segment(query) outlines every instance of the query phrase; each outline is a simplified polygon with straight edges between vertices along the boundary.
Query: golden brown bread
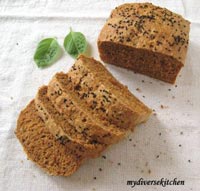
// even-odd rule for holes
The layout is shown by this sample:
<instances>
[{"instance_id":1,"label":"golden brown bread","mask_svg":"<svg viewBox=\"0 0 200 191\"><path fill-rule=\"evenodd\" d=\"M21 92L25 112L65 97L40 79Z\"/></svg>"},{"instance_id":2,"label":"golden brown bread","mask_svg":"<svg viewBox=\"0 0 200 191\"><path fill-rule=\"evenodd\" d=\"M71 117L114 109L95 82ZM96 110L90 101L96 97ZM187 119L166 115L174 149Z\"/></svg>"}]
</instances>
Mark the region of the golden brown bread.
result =
<instances>
[{"instance_id":1,"label":"golden brown bread","mask_svg":"<svg viewBox=\"0 0 200 191\"><path fill-rule=\"evenodd\" d=\"M71 144L68 144L68 148L70 145L70 148L79 154L84 156L87 157L98 157L101 152L106 148L106 145L101 144L94 140L86 136L85 136L84 132L79 132L77 131L77 127L72 126L74 125L69 124L69 118L64 116L63 115L63 114L58 112L51 101L47 95L47 86L43 86L39 89L35 99L36 109L37 107L40 116L43 120L44 121L46 126L49 130L55 137L56 138L61 140L66 139L70 140Z\"/></svg>"},{"instance_id":2,"label":"golden brown bread","mask_svg":"<svg viewBox=\"0 0 200 191\"><path fill-rule=\"evenodd\" d=\"M167 82L174 83L178 73L185 62L189 38L190 22L184 19L183 17L168 10L154 5L150 3L127 3L115 8L101 31L98 40L98 46L101 59L106 62L112 64L131 69L136 72L138 72Z\"/></svg>"},{"instance_id":3,"label":"golden brown bread","mask_svg":"<svg viewBox=\"0 0 200 191\"><path fill-rule=\"evenodd\" d=\"M50 82L48 86L43 86L39 89L35 99L22 111L18 119L16 134L29 158L51 175L60 175L67 176L75 172L84 160L90 157L95 157L100 155L102 151L110 145L117 142L133 129L135 125L139 124L147 120L152 111L130 93L129 89L118 82L106 69L101 63L93 59L81 55L71 69L67 74L61 73L57 73Z\"/></svg>"},{"instance_id":4,"label":"golden brown bread","mask_svg":"<svg viewBox=\"0 0 200 191\"><path fill-rule=\"evenodd\" d=\"M92 58L84 57L86 56L81 55L72 67L68 73L68 77L71 81L70 85L73 90L88 106L92 111L94 116L95 115L103 121L108 121L115 126L120 129L133 130L134 126L146 121L151 113L151 110L141 102L132 94L130 92L127 87L119 83L105 67L99 62Z\"/></svg>"},{"instance_id":5,"label":"golden brown bread","mask_svg":"<svg viewBox=\"0 0 200 191\"><path fill-rule=\"evenodd\" d=\"M45 124L39 116L35 106L34 99L27 106L20 114L17 123L17 127L15 133L17 137L22 145L29 159L34 162L50 175L57 175L68 176L75 172L79 167L83 161L84 157L76 155L68 148L68 142L61 144L59 140L56 140L52 134L48 130L45 126Z\"/></svg>"},{"instance_id":6,"label":"golden brown bread","mask_svg":"<svg viewBox=\"0 0 200 191\"><path fill-rule=\"evenodd\" d=\"M50 82L48 88L48 96L58 111L68 118L69 119L69 123L78 129L76 130L81 132L86 136L87 136L96 141L107 145L112 144L117 142L125 136L126 132L126 131L116 129L113 125L109 125L109 123L103 124L102 121L95 117L90 110L86 104L76 95L74 91L71 91L68 84L70 83L68 77L68 75L63 73L57 73Z\"/></svg>"}]
</instances>

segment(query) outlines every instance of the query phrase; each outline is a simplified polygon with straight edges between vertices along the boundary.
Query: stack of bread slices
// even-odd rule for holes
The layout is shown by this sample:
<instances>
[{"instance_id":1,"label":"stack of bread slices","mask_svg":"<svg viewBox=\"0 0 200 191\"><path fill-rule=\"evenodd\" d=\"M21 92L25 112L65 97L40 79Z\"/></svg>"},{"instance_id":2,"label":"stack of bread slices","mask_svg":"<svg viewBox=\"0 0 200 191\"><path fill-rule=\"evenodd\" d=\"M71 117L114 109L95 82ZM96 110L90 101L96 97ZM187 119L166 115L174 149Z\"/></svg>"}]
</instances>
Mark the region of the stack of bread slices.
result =
<instances>
[{"instance_id":1,"label":"stack of bread slices","mask_svg":"<svg viewBox=\"0 0 200 191\"><path fill-rule=\"evenodd\" d=\"M81 55L77 60L68 73L56 73L48 85L40 87L34 100L32 100L20 114L18 119L17 126L15 133L22 145L29 158L33 161L49 174L54 175L60 175L67 176L75 172L86 159L98 157L108 146L117 142L134 129L136 125L146 121L151 113L151 110L135 97L131 93L126 87L118 82L106 69L101 63L93 59Z\"/></svg>"}]
</instances>

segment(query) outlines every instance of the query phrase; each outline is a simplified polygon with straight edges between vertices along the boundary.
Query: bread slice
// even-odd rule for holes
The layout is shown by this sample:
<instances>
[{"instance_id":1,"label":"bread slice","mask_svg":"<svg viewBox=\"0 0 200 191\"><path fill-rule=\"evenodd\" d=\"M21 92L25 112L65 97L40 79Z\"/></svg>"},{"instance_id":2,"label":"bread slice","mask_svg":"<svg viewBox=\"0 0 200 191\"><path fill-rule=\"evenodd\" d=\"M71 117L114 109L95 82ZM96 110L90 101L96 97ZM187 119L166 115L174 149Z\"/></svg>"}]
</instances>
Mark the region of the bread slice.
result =
<instances>
[{"instance_id":1,"label":"bread slice","mask_svg":"<svg viewBox=\"0 0 200 191\"><path fill-rule=\"evenodd\" d=\"M82 132L80 127L80 131L78 131L76 127L73 126L68 123L69 118L66 117L62 114L58 112L51 101L47 95L47 86L42 86L38 91L35 100L36 107L38 110L40 117L44 120L46 127L48 127L50 132L57 138L63 140L65 137L65 139L69 139L71 142L71 146L74 150L75 151L79 153L80 152L86 157L98 157L102 151L106 148L106 146L102 144L100 144L96 141L88 137Z\"/></svg>"},{"instance_id":2,"label":"bread slice","mask_svg":"<svg viewBox=\"0 0 200 191\"><path fill-rule=\"evenodd\" d=\"M117 142L124 137L127 132L123 130L117 129L112 125L111 125L106 121L102 121L98 119L95 115L93 115L90 109L87 104L84 103L77 94L73 91L71 91L70 86L72 85L68 85L71 83L68 78L68 75L63 73L57 73L50 82L48 86L48 96L52 102L55 106L57 110L68 118L70 124L80 129L81 132L95 140L101 143L103 143L107 145L112 144Z\"/></svg>"},{"instance_id":3,"label":"bread slice","mask_svg":"<svg viewBox=\"0 0 200 191\"><path fill-rule=\"evenodd\" d=\"M106 69L101 63L91 58L86 57L81 55L68 73L68 78L70 79L71 83L70 83L72 91L76 92L76 93L82 100L88 104L88 108L89 106L97 116L101 118L101 120L106 120L110 122L116 126L120 129L133 130L134 126L146 121L151 114L151 110L141 102L134 96L131 93L128 89L117 81Z\"/></svg>"},{"instance_id":4,"label":"bread slice","mask_svg":"<svg viewBox=\"0 0 200 191\"><path fill-rule=\"evenodd\" d=\"M173 84L180 70L184 65L186 59L186 55L188 47L189 38L190 22L186 20L181 16L166 9L154 5L150 3L126 3L115 8L112 12L110 17L105 24L98 38L98 46L100 57L104 62L130 69L136 72L144 74L154 78L162 80Z\"/></svg>"},{"instance_id":5,"label":"bread slice","mask_svg":"<svg viewBox=\"0 0 200 191\"><path fill-rule=\"evenodd\" d=\"M22 145L29 159L34 162L50 175L57 175L68 176L75 172L80 166L84 159L82 156L78 156L73 153L68 147L68 143L66 142L62 144L57 140L55 138L48 130L45 126L45 124L39 116L35 106L34 99L28 105L20 114L18 119L15 133L17 137Z\"/></svg>"}]
</instances>

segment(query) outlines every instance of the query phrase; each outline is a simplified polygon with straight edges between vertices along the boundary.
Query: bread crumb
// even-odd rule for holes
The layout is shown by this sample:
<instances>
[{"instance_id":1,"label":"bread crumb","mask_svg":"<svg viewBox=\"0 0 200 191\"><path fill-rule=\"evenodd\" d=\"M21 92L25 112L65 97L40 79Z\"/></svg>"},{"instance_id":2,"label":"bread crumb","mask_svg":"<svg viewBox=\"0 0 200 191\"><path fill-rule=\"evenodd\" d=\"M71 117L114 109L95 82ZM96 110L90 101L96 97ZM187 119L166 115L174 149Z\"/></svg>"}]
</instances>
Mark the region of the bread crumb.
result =
<instances>
[{"instance_id":1,"label":"bread crumb","mask_svg":"<svg viewBox=\"0 0 200 191\"><path fill-rule=\"evenodd\" d=\"M168 106L165 106L161 104L160 106L162 110L163 109L168 108Z\"/></svg>"},{"instance_id":2,"label":"bread crumb","mask_svg":"<svg viewBox=\"0 0 200 191\"><path fill-rule=\"evenodd\" d=\"M138 88L136 88L136 91L141 92L143 92Z\"/></svg>"},{"instance_id":3,"label":"bread crumb","mask_svg":"<svg viewBox=\"0 0 200 191\"><path fill-rule=\"evenodd\" d=\"M104 155L101 157L104 159L106 159L106 156Z\"/></svg>"}]
</instances>

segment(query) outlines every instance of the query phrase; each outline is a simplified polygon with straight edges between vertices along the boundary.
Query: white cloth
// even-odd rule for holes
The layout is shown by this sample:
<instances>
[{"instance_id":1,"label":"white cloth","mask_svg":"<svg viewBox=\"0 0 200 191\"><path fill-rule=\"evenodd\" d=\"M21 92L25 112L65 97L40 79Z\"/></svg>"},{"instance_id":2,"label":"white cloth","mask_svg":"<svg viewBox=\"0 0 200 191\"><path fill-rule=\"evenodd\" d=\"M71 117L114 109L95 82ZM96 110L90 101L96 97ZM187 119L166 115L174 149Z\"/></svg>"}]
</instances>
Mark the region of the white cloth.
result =
<instances>
[{"instance_id":1,"label":"white cloth","mask_svg":"<svg viewBox=\"0 0 200 191\"><path fill-rule=\"evenodd\" d=\"M99 59L96 42L98 34L113 7L129 1L120 0L110 1L87 0L83 1L75 0L44 0L28 0L1 0L0 5L0 105L0 191L23 191L27 190L31 191L68 190L72 191L83 190L94 190L98 191L113 190L138 190L142 191L151 190L169 190L196 191L200 190L200 87L200 0L184 0L170 1L155 0L151 3L165 7L182 15L191 22L190 41L186 64L176 81L177 87L139 74L109 65L106 66L120 82L127 85L133 93L150 107L156 110L157 116L153 115L147 123L139 126L131 136L105 151L106 159L102 158L87 161L72 177L52 177L47 175L26 158L19 143L14 134L17 118L20 111L35 95L39 86L46 84L56 72L69 70L74 61L66 52L59 61L47 69L38 69L33 60L33 55L38 42L43 38L50 37L56 37L62 46L65 35L69 32L69 26L75 31L80 31L85 34L89 44L90 55ZM150 180L164 178L172 179L177 178L185 181L185 186L168 186L164 189L160 186L137 186L133 188L126 185L126 180L136 180L140 178ZM142 91L136 91L137 87Z\"/></svg>"}]
</instances>

